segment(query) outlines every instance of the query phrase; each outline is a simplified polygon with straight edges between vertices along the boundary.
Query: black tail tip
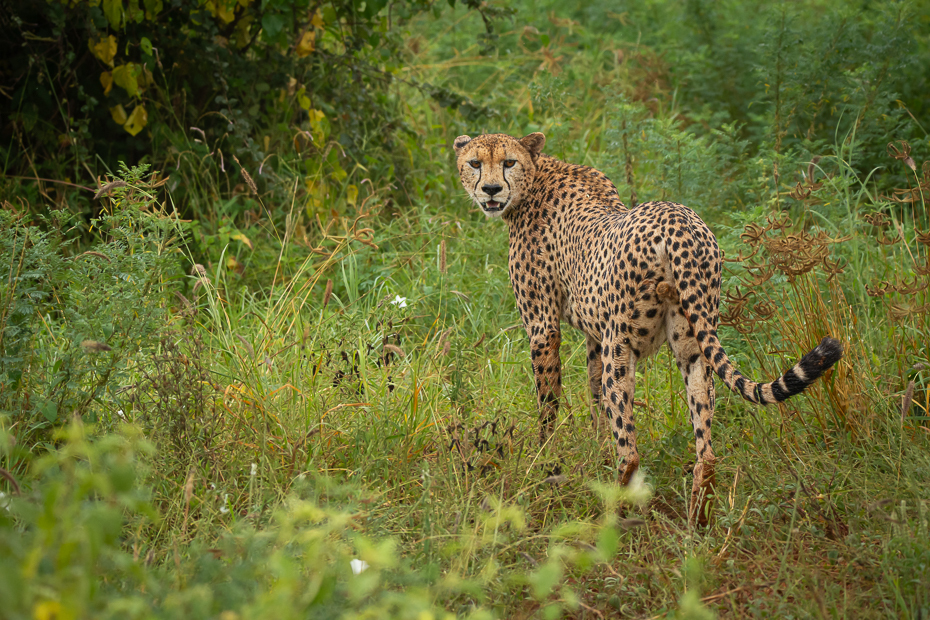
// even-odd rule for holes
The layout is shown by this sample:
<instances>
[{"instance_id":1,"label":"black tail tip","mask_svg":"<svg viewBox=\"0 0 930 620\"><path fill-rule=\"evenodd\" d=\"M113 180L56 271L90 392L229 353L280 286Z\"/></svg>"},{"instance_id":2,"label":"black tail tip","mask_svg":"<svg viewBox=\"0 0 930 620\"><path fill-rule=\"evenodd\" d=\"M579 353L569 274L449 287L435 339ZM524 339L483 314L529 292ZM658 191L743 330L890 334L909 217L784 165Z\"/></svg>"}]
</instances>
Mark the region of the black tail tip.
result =
<instances>
[{"instance_id":1,"label":"black tail tip","mask_svg":"<svg viewBox=\"0 0 930 620\"><path fill-rule=\"evenodd\" d=\"M824 337L820 343L811 353L811 354L820 370L822 372L833 366L844 355L843 347L839 340L831 337Z\"/></svg>"}]
</instances>

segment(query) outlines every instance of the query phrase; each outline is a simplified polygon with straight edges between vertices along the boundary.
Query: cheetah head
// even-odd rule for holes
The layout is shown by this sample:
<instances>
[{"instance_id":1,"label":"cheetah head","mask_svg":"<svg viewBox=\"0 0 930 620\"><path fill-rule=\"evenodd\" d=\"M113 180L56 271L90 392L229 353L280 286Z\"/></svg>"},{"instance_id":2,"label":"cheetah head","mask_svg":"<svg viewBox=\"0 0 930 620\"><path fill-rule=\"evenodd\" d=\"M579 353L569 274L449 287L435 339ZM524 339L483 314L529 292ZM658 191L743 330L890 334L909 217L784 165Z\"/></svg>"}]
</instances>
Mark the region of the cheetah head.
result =
<instances>
[{"instance_id":1,"label":"cheetah head","mask_svg":"<svg viewBox=\"0 0 930 620\"><path fill-rule=\"evenodd\" d=\"M489 217L498 217L519 205L533 183L536 171L536 161L545 143L545 135L536 131L519 140L504 134L486 134L473 139L467 136L459 136L453 143L457 156L457 164L462 183L469 195Z\"/></svg>"}]
</instances>

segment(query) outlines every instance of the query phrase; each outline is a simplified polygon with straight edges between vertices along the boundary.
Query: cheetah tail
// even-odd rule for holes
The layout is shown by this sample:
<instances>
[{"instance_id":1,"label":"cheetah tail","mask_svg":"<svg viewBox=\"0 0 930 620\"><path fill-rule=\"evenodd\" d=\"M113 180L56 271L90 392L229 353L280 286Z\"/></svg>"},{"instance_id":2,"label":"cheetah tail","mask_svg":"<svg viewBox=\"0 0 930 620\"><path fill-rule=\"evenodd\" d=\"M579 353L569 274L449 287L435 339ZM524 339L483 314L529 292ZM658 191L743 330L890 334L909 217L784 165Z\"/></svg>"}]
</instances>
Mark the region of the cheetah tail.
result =
<instances>
[{"instance_id":1,"label":"cheetah tail","mask_svg":"<svg viewBox=\"0 0 930 620\"><path fill-rule=\"evenodd\" d=\"M839 341L831 337L825 337L818 346L809 352L798 362L775 381L768 383L757 383L742 375L729 358L716 336L715 331L708 333L698 333L698 339L705 357L728 388L750 402L764 405L783 401L802 392L818 379L843 356L843 347Z\"/></svg>"}]
</instances>

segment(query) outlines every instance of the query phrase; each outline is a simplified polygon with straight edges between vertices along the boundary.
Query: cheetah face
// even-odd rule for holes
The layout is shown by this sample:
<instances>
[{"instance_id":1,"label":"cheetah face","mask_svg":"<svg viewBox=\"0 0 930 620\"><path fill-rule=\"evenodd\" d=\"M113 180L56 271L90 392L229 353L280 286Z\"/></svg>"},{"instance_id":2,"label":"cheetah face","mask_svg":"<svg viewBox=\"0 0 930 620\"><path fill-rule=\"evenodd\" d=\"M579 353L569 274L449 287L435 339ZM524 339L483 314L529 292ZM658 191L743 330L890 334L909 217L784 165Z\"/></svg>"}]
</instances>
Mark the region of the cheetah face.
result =
<instances>
[{"instance_id":1,"label":"cheetah face","mask_svg":"<svg viewBox=\"0 0 930 620\"><path fill-rule=\"evenodd\" d=\"M486 134L473 139L467 136L461 136L455 139L454 144L461 181L469 195L489 217L499 217L517 207L532 186L536 170L536 161L545 143L544 134L536 132L518 140L505 134Z\"/></svg>"}]
</instances>

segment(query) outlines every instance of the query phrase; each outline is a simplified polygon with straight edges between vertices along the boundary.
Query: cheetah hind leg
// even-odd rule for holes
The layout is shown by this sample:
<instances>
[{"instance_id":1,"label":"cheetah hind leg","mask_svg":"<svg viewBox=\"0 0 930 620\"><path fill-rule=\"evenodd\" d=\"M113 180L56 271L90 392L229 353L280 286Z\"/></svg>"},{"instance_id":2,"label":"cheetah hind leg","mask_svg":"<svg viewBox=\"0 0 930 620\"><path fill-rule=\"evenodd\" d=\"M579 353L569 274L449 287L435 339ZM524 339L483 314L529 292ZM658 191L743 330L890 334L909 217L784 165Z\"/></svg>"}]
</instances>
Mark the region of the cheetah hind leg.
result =
<instances>
[{"instance_id":1,"label":"cheetah hind leg","mask_svg":"<svg viewBox=\"0 0 930 620\"><path fill-rule=\"evenodd\" d=\"M689 415L695 438L695 447L697 459L693 472L693 482L689 510L689 525L707 526L711 514L715 483L715 457L713 451L711 437L711 425L714 413L715 397L712 368L701 353L698 344L693 338L683 337L689 328L681 315L676 315L680 321L671 320L668 340L685 383L689 410ZM682 330L676 339L672 337L676 322Z\"/></svg>"},{"instance_id":2,"label":"cheetah hind leg","mask_svg":"<svg viewBox=\"0 0 930 620\"><path fill-rule=\"evenodd\" d=\"M586 341L587 349L587 367L591 397L590 416L596 436L602 440L601 433L605 430L604 417L601 412L602 376L602 347L598 339L588 336Z\"/></svg>"},{"instance_id":3,"label":"cheetah hind leg","mask_svg":"<svg viewBox=\"0 0 930 620\"><path fill-rule=\"evenodd\" d=\"M697 459L693 472L693 481L689 512L689 524L705 527L711 518L716 479L715 474L715 459L711 439L711 426L714 410L714 389L711 366L702 358L692 366L687 382L689 395L689 412L695 437L695 445ZM691 397L692 385L695 396Z\"/></svg>"},{"instance_id":4,"label":"cheetah hind leg","mask_svg":"<svg viewBox=\"0 0 930 620\"><path fill-rule=\"evenodd\" d=\"M602 389L601 404L605 417L609 422L616 447L619 463L619 481L621 485L627 485L638 468L640 460L636 444L635 422L633 412L636 358L626 344L611 345L609 339L602 344ZM620 330L613 328L613 333L620 333Z\"/></svg>"}]
</instances>

